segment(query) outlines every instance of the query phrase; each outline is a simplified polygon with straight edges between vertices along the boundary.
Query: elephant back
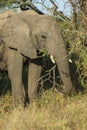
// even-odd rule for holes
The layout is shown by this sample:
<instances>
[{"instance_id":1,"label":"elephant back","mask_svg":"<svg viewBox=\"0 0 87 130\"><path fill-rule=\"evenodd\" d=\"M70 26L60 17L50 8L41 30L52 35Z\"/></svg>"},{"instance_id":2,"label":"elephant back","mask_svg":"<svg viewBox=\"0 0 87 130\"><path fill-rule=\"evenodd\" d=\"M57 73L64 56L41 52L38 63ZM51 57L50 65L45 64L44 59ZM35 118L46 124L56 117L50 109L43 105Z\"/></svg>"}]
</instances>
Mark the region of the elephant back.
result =
<instances>
[{"instance_id":1,"label":"elephant back","mask_svg":"<svg viewBox=\"0 0 87 130\"><path fill-rule=\"evenodd\" d=\"M33 10L25 10L27 11L23 11L19 12L19 14L24 15L38 15L38 13Z\"/></svg>"}]
</instances>

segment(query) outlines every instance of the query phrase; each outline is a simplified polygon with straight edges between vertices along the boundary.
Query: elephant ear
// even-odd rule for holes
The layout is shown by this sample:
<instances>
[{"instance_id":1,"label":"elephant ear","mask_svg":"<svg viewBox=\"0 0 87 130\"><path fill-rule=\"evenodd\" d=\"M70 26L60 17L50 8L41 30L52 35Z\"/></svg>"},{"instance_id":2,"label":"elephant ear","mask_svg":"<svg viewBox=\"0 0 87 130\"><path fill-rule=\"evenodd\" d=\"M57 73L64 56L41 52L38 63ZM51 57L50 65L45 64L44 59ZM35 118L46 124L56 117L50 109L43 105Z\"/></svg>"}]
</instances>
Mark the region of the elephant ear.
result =
<instances>
[{"instance_id":1,"label":"elephant ear","mask_svg":"<svg viewBox=\"0 0 87 130\"><path fill-rule=\"evenodd\" d=\"M15 17L14 17L10 19L9 19L2 29L2 32L3 40L7 46L8 46L13 49L17 50L22 54L27 57L32 58L36 58L37 55L36 50L33 45L30 38L30 31L26 24L20 20L16 15Z\"/></svg>"}]
</instances>

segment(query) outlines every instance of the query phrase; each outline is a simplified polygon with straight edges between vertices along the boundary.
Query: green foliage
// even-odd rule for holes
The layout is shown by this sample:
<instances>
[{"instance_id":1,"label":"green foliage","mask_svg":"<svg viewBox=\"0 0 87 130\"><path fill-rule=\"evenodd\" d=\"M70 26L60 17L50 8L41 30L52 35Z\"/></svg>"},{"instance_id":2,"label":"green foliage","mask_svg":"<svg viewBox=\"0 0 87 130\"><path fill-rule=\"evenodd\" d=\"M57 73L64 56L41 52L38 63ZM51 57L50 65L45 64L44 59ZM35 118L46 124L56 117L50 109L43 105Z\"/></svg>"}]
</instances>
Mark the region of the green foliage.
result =
<instances>
[{"instance_id":1,"label":"green foliage","mask_svg":"<svg viewBox=\"0 0 87 130\"><path fill-rule=\"evenodd\" d=\"M5 94L10 88L11 91L11 86L10 81L8 77L8 73L7 75L4 71L1 76L0 83L0 96Z\"/></svg>"},{"instance_id":2,"label":"green foliage","mask_svg":"<svg viewBox=\"0 0 87 130\"><path fill-rule=\"evenodd\" d=\"M14 3L14 0L0 0L0 6L6 6L10 4Z\"/></svg>"},{"instance_id":3,"label":"green foliage","mask_svg":"<svg viewBox=\"0 0 87 130\"><path fill-rule=\"evenodd\" d=\"M44 57L50 56L49 55L45 48L43 48L39 50L38 49L39 53L38 53L41 57L45 58Z\"/></svg>"},{"instance_id":4,"label":"green foliage","mask_svg":"<svg viewBox=\"0 0 87 130\"><path fill-rule=\"evenodd\" d=\"M75 29L73 25L72 21L69 21L65 22L60 22L60 25L62 29L62 33L67 49L68 54L68 58L72 60L71 67L70 69L72 74L71 74L73 78L73 83L75 79L77 79L77 83L75 83L75 86L79 87L83 89L87 89L87 49L85 45L84 47L85 41L86 36L85 31L82 27L82 24L81 26L79 22L78 25L78 30Z\"/></svg>"},{"instance_id":5,"label":"green foliage","mask_svg":"<svg viewBox=\"0 0 87 130\"><path fill-rule=\"evenodd\" d=\"M80 82L81 82L82 87L86 88L87 90L87 48L86 48L81 45L80 44L79 51L79 55L78 53L79 57L77 58L79 58L76 62L77 67L79 75L79 77L78 77Z\"/></svg>"}]
</instances>

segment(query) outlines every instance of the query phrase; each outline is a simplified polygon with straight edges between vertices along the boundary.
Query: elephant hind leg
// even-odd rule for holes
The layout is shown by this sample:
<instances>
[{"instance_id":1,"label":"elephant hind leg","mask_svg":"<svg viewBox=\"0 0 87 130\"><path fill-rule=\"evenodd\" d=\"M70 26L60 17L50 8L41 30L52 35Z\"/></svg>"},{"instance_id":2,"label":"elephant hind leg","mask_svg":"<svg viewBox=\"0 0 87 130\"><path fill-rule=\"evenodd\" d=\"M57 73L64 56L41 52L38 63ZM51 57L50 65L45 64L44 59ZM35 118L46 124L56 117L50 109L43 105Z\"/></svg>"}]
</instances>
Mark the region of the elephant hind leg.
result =
<instances>
[{"instance_id":1,"label":"elephant hind leg","mask_svg":"<svg viewBox=\"0 0 87 130\"><path fill-rule=\"evenodd\" d=\"M41 74L41 66L34 64L35 63L30 63L28 73L28 89L29 101L32 102L37 96L38 82L39 79Z\"/></svg>"},{"instance_id":2,"label":"elephant hind leg","mask_svg":"<svg viewBox=\"0 0 87 130\"><path fill-rule=\"evenodd\" d=\"M20 54L20 53L14 50L10 49L9 48L8 53L7 64L9 77L11 81L12 89L13 103L14 106L16 106L20 104L23 104L24 100L23 102L24 98L23 88L22 77L22 70L23 62L23 58Z\"/></svg>"}]
</instances>

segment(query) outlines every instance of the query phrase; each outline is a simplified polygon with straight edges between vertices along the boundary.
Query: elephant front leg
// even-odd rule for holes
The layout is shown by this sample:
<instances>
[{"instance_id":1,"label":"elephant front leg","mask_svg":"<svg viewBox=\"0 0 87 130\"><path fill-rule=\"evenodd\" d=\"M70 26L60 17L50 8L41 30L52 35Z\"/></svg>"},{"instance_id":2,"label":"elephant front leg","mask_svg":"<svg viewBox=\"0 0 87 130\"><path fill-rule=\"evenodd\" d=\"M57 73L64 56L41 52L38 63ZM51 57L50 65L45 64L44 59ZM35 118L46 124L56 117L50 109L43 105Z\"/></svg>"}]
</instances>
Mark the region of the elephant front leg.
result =
<instances>
[{"instance_id":1,"label":"elephant front leg","mask_svg":"<svg viewBox=\"0 0 87 130\"><path fill-rule=\"evenodd\" d=\"M24 96L23 90L22 77L22 70L23 62L23 58L20 54L20 53L14 50L10 49L9 48L8 53L7 64L9 77L11 81L12 89L13 102L13 106L16 106L20 104L23 104Z\"/></svg>"},{"instance_id":2,"label":"elephant front leg","mask_svg":"<svg viewBox=\"0 0 87 130\"><path fill-rule=\"evenodd\" d=\"M37 91L38 81L40 77L41 73L41 66L37 65L33 63L30 63L28 73L28 89L29 101L32 102L37 96Z\"/></svg>"}]
</instances>

